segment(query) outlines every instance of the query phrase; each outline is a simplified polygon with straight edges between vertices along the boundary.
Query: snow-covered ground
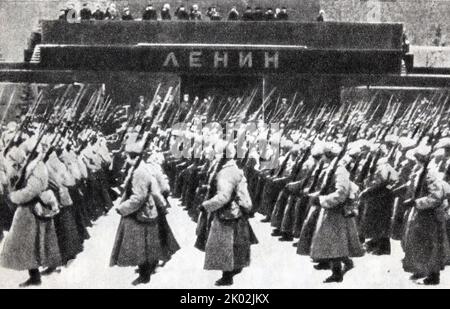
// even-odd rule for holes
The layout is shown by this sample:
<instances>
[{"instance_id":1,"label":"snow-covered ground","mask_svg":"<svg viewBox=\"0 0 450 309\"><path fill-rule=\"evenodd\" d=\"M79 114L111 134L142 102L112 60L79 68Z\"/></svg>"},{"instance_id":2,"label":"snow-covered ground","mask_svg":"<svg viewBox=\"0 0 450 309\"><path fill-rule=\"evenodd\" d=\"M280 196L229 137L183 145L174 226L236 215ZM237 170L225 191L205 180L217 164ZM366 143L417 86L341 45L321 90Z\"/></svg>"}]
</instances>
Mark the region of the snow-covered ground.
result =
<instances>
[{"instance_id":1,"label":"snow-covered ground","mask_svg":"<svg viewBox=\"0 0 450 309\"><path fill-rule=\"evenodd\" d=\"M354 260L355 268L346 274L343 284L324 284L323 281L331 272L315 270L309 258L297 255L291 242L281 242L270 235L271 229L269 224L258 222L262 218L258 215L250 222L259 240L259 244L252 247L252 265L235 278L234 288L374 288L425 288L409 280L409 275L402 270L401 261L403 255L399 242L393 242L393 253L389 256L376 256L368 255ZM132 288L131 282L136 276L133 268L109 267L109 259L120 217L114 210L107 216L100 218L90 230L91 237L85 244L85 249L69 266L62 269L61 273L45 277L40 288ZM176 288L191 289L200 288L216 288L213 283L221 276L220 272L203 270L204 253L194 248L196 225L181 208L178 201L171 199L172 207L168 216L169 223L181 247L172 259L153 276L149 284L138 287L143 289ZM27 279L27 272L18 272L0 268L0 288L16 288L18 284ZM437 288L446 288L450 286L450 270L448 269L441 274L441 284Z\"/></svg>"}]
</instances>

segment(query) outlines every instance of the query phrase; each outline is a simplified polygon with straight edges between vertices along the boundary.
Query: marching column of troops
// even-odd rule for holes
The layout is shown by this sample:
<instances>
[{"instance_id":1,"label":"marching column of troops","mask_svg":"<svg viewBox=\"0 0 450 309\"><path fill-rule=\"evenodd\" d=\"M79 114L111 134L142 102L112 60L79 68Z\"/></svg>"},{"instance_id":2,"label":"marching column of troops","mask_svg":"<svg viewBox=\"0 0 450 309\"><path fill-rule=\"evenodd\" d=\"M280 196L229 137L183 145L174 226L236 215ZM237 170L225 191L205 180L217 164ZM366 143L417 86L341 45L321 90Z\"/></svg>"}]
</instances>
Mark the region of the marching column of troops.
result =
<instances>
[{"instance_id":1,"label":"marching column of troops","mask_svg":"<svg viewBox=\"0 0 450 309\"><path fill-rule=\"evenodd\" d=\"M48 127L43 134L44 123L30 123L26 130L20 131L15 123L10 123L7 130L2 135L0 169L0 192L2 199L0 210L0 237L3 238L3 231L9 231L5 239L0 257L0 266L15 270L29 270L30 278L20 286L36 285L41 283L41 275L48 275L60 271L60 267L66 265L83 251L83 242L89 238L88 228L101 216L109 211L113 206L105 174L111 161L105 138L99 133L88 130L79 133L82 141L79 145L69 137L73 133L70 129L64 132L55 127ZM39 268L45 268L40 273Z\"/></svg>"},{"instance_id":2,"label":"marching column of troops","mask_svg":"<svg viewBox=\"0 0 450 309\"><path fill-rule=\"evenodd\" d=\"M292 241L298 239L293 245L298 255L310 256L317 270L331 270L332 274L324 282L342 282L345 273L354 267L352 258L363 256L366 252L375 255L389 255L391 251L391 239L400 240L405 255L402 261L404 270L411 274L411 280L422 280L425 285L439 284L441 271L450 262L448 201L450 190L450 133L446 119L448 115L447 97L442 94L439 98L418 98L408 106L392 101L373 104L374 100L333 107L321 106L308 110L300 103L299 119L284 121L287 125L274 132L259 123L256 130L246 130L245 120L258 116L259 110L250 116L240 115L226 119L222 124L232 123L234 127L232 142L244 156L237 156L232 164L236 170L219 164L221 155L214 157L214 146L222 142L220 129L203 128L200 133L194 120L188 123L185 131L170 133L181 137L187 151L183 158L169 158L165 163L174 196L180 198L187 212L198 225L196 247L204 251L214 239L214 231L222 237L222 254L216 256L213 262L205 264L205 269L224 269L224 276L216 284L232 284L233 278L249 261L242 262L242 253L249 253L249 246L258 242L249 225L241 230L239 221L245 222L256 213L264 215L262 222L270 223L273 228L272 236L280 237L279 241ZM230 173L243 174L247 181L252 208L242 207L233 213L233 207L240 206L235 178ZM230 204L225 207L233 215L224 216L208 209L210 197L215 201L215 193ZM295 105L290 106L280 104L277 99L276 108L289 115ZM268 117L261 118L267 121L277 119L278 110L266 110ZM270 147L267 141L279 146L282 152L277 156L276 148Z\"/></svg>"},{"instance_id":3,"label":"marching column of troops","mask_svg":"<svg viewBox=\"0 0 450 309\"><path fill-rule=\"evenodd\" d=\"M448 113L447 98L420 99L407 106L398 101L345 103L340 106L311 106L286 100L269 101L273 91L265 99L266 109L252 107L256 89L247 97L224 100L210 98L190 104L186 95L178 106L170 90L163 100L156 94L149 107L144 105L129 117L117 134L115 151L102 133L111 103L103 98L100 91L94 93L81 114L79 94L72 100L60 100L39 117L34 116L41 100L36 101L19 124L10 123L1 135L0 185L0 238L7 231L0 256L0 266L19 271L28 270L30 278L20 286L39 285L42 277L58 271L83 251L83 242L89 238L88 227L113 207L113 200L117 199L115 211L121 216L111 256L110 266L136 266L138 275L133 285L148 283L156 268L164 265L180 248L166 219L170 205L168 196L179 198L187 213L197 224L195 247L205 252L205 270L222 270L222 276L215 285L232 285L234 276L250 265L250 247L258 242L250 223L256 212L264 215L263 221L271 224L274 235L282 241L293 241L297 254L309 256L318 270L332 270L325 282L342 282L345 273L354 267L352 259L366 254L382 255L391 254L391 239L400 240L404 252L403 267L413 280L423 279L424 284L439 284L441 270L450 262L448 200L450 192L450 133L446 119ZM235 126L224 136L221 125L202 127L202 121L211 121ZM276 130L263 125L264 121L286 123ZM185 126L175 128L174 123L184 122ZM250 131L246 123L255 125Z\"/></svg>"}]
</instances>

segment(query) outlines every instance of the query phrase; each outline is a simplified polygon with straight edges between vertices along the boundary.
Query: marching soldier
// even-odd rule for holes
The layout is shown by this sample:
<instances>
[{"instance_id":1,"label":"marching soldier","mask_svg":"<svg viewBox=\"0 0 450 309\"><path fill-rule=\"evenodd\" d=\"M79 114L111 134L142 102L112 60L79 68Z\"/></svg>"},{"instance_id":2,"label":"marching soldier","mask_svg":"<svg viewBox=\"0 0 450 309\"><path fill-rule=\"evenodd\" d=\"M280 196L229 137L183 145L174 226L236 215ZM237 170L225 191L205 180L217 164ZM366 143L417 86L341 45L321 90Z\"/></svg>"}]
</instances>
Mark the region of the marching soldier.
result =
<instances>
[{"instance_id":1,"label":"marching soldier","mask_svg":"<svg viewBox=\"0 0 450 309\"><path fill-rule=\"evenodd\" d=\"M51 141L55 138L51 133L41 141L42 148L46 155L43 160L48 170L49 182L49 187L53 192L57 198L59 206L59 213L55 216L54 220L56 232L58 238L58 242L63 265L67 265L68 261L75 259L76 256L83 251L83 236L79 234L78 226L82 223L76 222L75 215L75 207L69 189L75 185L75 180L69 172L63 162L61 162L55 150L51 149ZM57 269L49 268L41 274L48 275L52 273Z\"/></svg>"},{"instance_id":2,"label":"marching soldier","mask_svg":"<svg viewBox=\"0 0 450 309\"><path fill-rule=\"evenodd\" d=\"M431 147L427 145L421 144L408 154L412 156L419 168L415 171L409 183L408 190L408 198L405 202L406 207L412 207L409 213L403 238L403 247L405 252L405 256L403 260L403 267L406 272L412 273L411 279L416 279L425 278L423 282L426 285L435 285L440 283L440 272L450 260L450 253L448 240L445 225L445 220L443 206L445 197L446 199L444 186L437 173L437 171L429 168L428 163Z\"/></svg>"},{"instance_id":3,"label":"marching soldier","mask_svg":"<svg viewBox=\"0 0 450 309\"><path fill-rule=\"evenodd\" d=\"M244 267L248 267L250 263L250 246L258 242L251 228L247 218L251 211L251 200L248 192L246 180L242 170L237 167L234 157L236 153L234 147L230 144L226 146L223 141L215 150L222 155L213 176L214 194L211 198L203 202L200 208L208 214L212 219L205 247L205 261L204 268L207 270L220 270L223 272L222 277L215 284L219 286L233 285L233 277L241 272Z\"/></svg>"},{"instance_id":4,"label":"marching soldier","mask_svg":"<svg viewBox=\"0 0 450 309\"><path fill-rule=\"evenodd\" d=\"M4 150L7 146L12 138L14 138L15 135L18 128L17 123L15 122L9 122L7 126L5 131L3 132L2 133L0 137L0 150Z\"/></svg>"},{"instance_id":5,"label":"marching soldier","mask_svg":"<svg viewBox=\"0 0 450 309\"><path fill-rule=\"evenodd\" d=\"M133 285L145 284L149 282L152 274L160 261L167 262L175 252L180 249L165 219L167 204L168 185L160 186L164 182L152 166L142 161L143 152L148 146L147 142L138 141L137 143L127 146L126 150L129 164L135 168L130 170L127 180L123 200L116 210L122 217L117 232L110 264L112 266L138 266L139 277L133 281Z\"/></svg>"},{"instance_id":6,"label":"marching soldier","mask_svg":"<svg viewBox=\"0 0 450 309\"><path fill-rule=\"evenodd\" d=\"M404 206L407 184L411 177L416 166L415 160L413 160L413 156L409 156L405 155L416 145L417 142L407 137L399 137L399 148L396 160L396 168L399 172L399 181L398 179L399 186L396 187L394 191L396 197L392 222L392 239L397 240L401 240L405 226L405 213L408 209Z\"/></svg>"},{"instance_id":7,"label":"marching soldier","mask_svg":"<svg viewBox=\"0 0 450 309\"><path fill-rule=\"evenodd\" d=\"M364 253L359 241L356 226L354 219L346 217L345 212L346 203L351 203L356 197L357 189L356 185L350 181L350 175L343 162L340 162L339 154L342 151L337 144L327 143L324 152L326 154L323 158L329 165L324 174L322 185L320 191L310 194L312 207L318 207L320 211L317 219L316 226L311 242L310 253L311 258L316 261L328 261L332 270L332 275L323 282L342 282L344 273L354 266L350 259L349 257L361 257ZM343 262L346 267L343 271L342 267Z\"/></svg>"},{"instance_id":8,"label":"marching soldier","mask_svg":"<svg viewBox=\"0 0 450 309\"><path fill-rule=\"evenodd\" d=\"M22 178L21 169L25 172L25 182L19 186L12 185L8 195L8 202L16 208L11 228L4 242L4 246L0 256L0 266L19 271L28 270L30 278L19 286L26 287L41 284L40 267L56 268L62 264L53 218L58 212L58 203L52 191L48 189L48 170L44 163L42 150L38 150L36 157L27 165L27 157L32 151L33 144L31 139L26 143L22 144L25 151L15 147L10 150L6 157L6 163L10 168L9 178Z\"/></svg>"},{"instance_id":9,"label":"marching soldier","mask_svg":"<svg viewBox=\"0 0 450 309\"><path fill-rule=\"evenodd\" d=\"M312 192L314 191L318 181L318 176L322 172L324 161L321 160L323 148L321 143L317 143L309 152L309 145L304 145L302 156L300 156L292 180L285 188L283 192L279 196L272 217L272 225L275 229L274 234L279 230L283 236L280 240L286 240L290 241L294 237L299 237L301 227L306 213L309 198L303 193L305 189Z\"/></svg>"},{"instance_id":10,"label":"marching soldier","mask_svg":"<svg viewBox=\"0 0 450 309\"><path fill-rule=\"evenodd\" d=\"M94 214L96 220L101 214L106 213L112 208L112 201L107 189L107 185L103 169L105 163L101 153L102 149L98 142L98 137L95 133L89 132L87 133L90 134L90 139L87 144L87 146L81 153L83 161L88 169L88 183L95 208Z\"/></svg>"},{"instance_id":11,"label":"marching soldier","mask_svg":"<svg viewBox=\"0 0 450 309\"><path fill-rule=\"evenodd\" d=\"M372 239L366 243L366 250L376 255L381 255L390 254L391 250L390 244L391 228L391 220L393 212L395 196L391 190L394 184L398 182L398 174L388 161L387 152L384 157L373 163L373 173L369 174L368 186L361 194L360 199L364 204L362 213L360 214L361 226L361 237ZM376 151L382 151L380 148Z\"/></svg>"},{"instance_id":12,"label":"marching soldier","mask_svg":"<svg viewBox=\"0 0 450 309\"><path fill-rule=\"evenodd\" d=\"M298 150L291 151L293 144L289 140L289 143L286 142L281 145L283 153L280 157L278 161L278 167L272 171L273 175L266 177L265 183L262 190L261 207L260 211L264 214L266 214L269 219L271 216L276 199L279 193L283 188L289 180L289 176L291 172L293 165L298 154Z\"/></svg>"}]
</instances>

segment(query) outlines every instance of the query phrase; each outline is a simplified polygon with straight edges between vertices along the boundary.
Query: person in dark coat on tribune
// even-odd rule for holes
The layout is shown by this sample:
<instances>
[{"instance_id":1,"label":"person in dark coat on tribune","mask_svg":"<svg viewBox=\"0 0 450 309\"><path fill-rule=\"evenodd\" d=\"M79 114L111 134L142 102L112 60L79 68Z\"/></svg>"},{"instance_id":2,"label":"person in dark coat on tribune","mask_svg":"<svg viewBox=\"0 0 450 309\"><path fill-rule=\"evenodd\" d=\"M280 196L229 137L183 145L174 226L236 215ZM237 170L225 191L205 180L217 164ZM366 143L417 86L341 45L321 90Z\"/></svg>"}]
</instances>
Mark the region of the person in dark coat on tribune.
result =
<instances>
[{"instance_id":1,"label":"person in dark coat on tribune","mask_svg":"<svg viewBox=\"0 0 450 309\"><path fill-rule=\"evenodd\" d=\"M142 20L157 20L157 12L155 8L153 7L152 3L148 3L148 4L144 11L142 16Z\"/></svg>"},{"instance_id":2,"label":"person in dark coat on tribune","mask_svg":"<svg viewBox=\"0 0 450 309\"><path fill-rule=\"evenodd\" d=\"M210 20L213 21L219 21L223 18L219 15L221 14L217 11L216 7L212 7L211 9Z\"/></svg>"},{"instance_id":3,"label":"person in dark coat on tribune","mask_svg":"<svg viewBox=\"0 0 450 309\"><path fill-rule=\"evenodd\" d=\"M202 15L197 4L194 4L191 9L191 11L189 15L190 20L202 20Z\"/></svg>"},{"instance_id":4,"label":"person in dark coat on tribune","mask_svg":"<svg viewBox=\"0 0 450 309\"><path fill-rule=\"evenodd\" d=\"M236 7L234 6L233 6L230 11L228 15L228 20L233 21L235 21L239 19L239 12L238 12Z\"/></svg>"},{"instance_id":5,"label":"person in dark coat on tribune","mask_svg":"<svg viewBox=\"0 0 450 309\"><path fill-rule=\"evenodd\" d=\"M320 9L319 14L316 19L317 22L324 22L325 20L325 13L322 9L321 11Z\"/></svg>"},{"instance_id":6,"label":"person in dark coat on tribune","mask_svg":"<svg viewBox=\"0 0 450 309\"><path fill-rule=\"evenodd\" d=\"M80 16L81 20L86 21L86 20L90 20L92 17L92 13L90 9L89 8L87 3L85 3L84 2L83 7L80 11Z\"/></svg>"},{"instance_id":7,"label":"person in dark coat on tribune","mask_svg":"<svg viewBox=\"0 0 450 309\"><path fill-rule=\"evenodd\" d=\"M253 15L253 20L256 21L263 21L264 19L264 13L261 7L256 7L254 12Z\"/></svg>"},{"instance_id":8,"label":"person in dark coat on tribune","mask_svg":"<svg viewBox=\"0 0 450 309\"><path fill-rule=\"evenodd\" d=\"M253 11L251 7L249 5L245 10L243 14L242 19L244 21L252 21L253 19Z\"/></svg>"},{"instance_id":9,"label":"person in dark coat on tribune","mask_svg":"<svg viewBox=\"0 0 450 309\"><path fill-rule=\"evenodd\" d=\"M184 5L180 5L180 7L176 10L175 15L177 16L178 20L189 20L189 14L186 9Z\"/></svg>"},{"instance_id":10,"label":"person in dark coat on tribune","mask_svg":"<svg viewBox=\"0 0 450 309\"><path fill-rule=\"evenodd\" d=\"M92 18L96 20L103 20L105 17L105 13L101 10L99 5L97 5L96 10L92 15Z\"/></svg>"},{"instance_id":11,"label":"person in dark coat on tribune","mask_svg":"<svg viewBox=\"0 0 450 309\"><path fill-rule=\"evenodd\" d=\"M270 21L275 19L275 14L272 8L267 8L266 12L265 13L265 20Z\"/></svg>"},{"instance_id":12,"label":"person in dark coat on tribune","mask_svg":"<svg viewBox=\"0 0 450 309\"><path fill-rule=\"evenodd\" d=\"M67 14L66 9L62 8L61 10L60 8L60 14L58 18L61 21L66 21Z\"/></svg>"},{"instance_id":13,"label":"person in dark coat on tribune","mask_svg":"<svg viewBox=\"0 0 450 309\"><path fill-rule=\"evenodd\" d=\"M134 20L133 16L132 16L129 8L127 6L124 10L124 14L122 16L122 20L127 21L129 21Z\"/></svg>"},{"instance_id":14,"label":"person in dark coat on tribune","mask_svg":"<svg viewBox=\"0 0 450 309\"><path fill-rule=\"evenodd\" d=\"M118 20L120 19L119 12L114 3L111 3L109 7L106 9L105 16L104 16L106 20Z\"/></svg>"},{"instance_id":15,"label":"person in dark coat on tribune","mask_svg":"<svg viewBox=\"0 0 450 309\"><path fill-rule=\"evenodd\" d=\"M277 19L282 21L284 20L288 20L289 18L287 11L287 8L286 7L282 7L281 11L277 14Z\"/></svg>"},{"instance_id":16,"label":"person in dark coat on tribune","mask_svg":"<svg viewBox=\"0 0 450 309\"><path fill-rule=\"evenodd\" d=\"M170 5L167 3L166 3L161 10L161 19L164 20L170 20L172 19L170 11Z\"/></svg>"}]
</instances>

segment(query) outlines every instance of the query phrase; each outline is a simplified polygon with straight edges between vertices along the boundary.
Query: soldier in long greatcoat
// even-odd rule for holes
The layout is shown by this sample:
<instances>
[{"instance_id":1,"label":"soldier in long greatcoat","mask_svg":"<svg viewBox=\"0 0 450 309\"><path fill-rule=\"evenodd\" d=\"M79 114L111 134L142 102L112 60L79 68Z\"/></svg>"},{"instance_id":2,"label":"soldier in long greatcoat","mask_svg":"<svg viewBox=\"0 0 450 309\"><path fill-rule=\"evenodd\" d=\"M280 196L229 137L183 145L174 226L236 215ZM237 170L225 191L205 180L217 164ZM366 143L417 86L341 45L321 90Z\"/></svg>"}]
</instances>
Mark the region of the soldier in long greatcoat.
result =
<instances>
[{"instance_id":1,"label":"soldier in long greatcoat","mask_svg":"<svg viewBox=\"0 0 450 309\"><path fill-rule=\"evenodd\" d=\"M409 212L403 239L403 247L405 252L405 256L403 260L403 266L404 270L413 274L411 279L419 279L425 277L423 283L426 285L435 285L440 283L440 272L450 260L450 250L445 225L444 202L446 195L445 185L435 169L426 167L426 163L430 154L430 147L425 145L420 145L408 154L414 155L414 158L419 167L412 176L408 186L408 198L405 202L406 205L413 208Z\"/></svg>"},{"instance_id":2,"label":"soldier in long greatcoat","mask_svg":"<svg viewBox=\"0 0 450 309\"><path fill-rule=\"evenodd\" d=\"M308 188L312 183L317 169L320 168L319 160L322 154L317 152L317 146L313 149L310 157L308 154L309 152L307 147L305 147L304 152L299 159L302 160L304 155L308 155L308 158L302 165L301 162L297 162L296 175L292 175L292 182L287 185L278 198L272 215L272 226L275 227L274 234L279 230L283 236L280 241L286 240L288 241L292 240L294 236L298 237L307 207L307 197L304 197L303 190Z\"/></svg>"},{"instance_id":3,"label":"soldier in long greatcoat","mask_svg":"<svg viewBox=\"0 0 450 309\"><path fill-rule=\"evenodd\" d=\"M159 179L159 173L147 163L141 162L135 170L131 169L126 181L129 182L131 176L131 185L126 194L123 202L118 206L117 211L122 217L117 232L110 262L110 266L138 266L139 277L133 281L132 285L144 284L149 282L152 273L157 266L159 261L167 262L175 252L180 249L165 218L167 205L165 197L167 193L167 187L162 189L160 184L168 185L165 180ZM142 152L143 145L138 143L127 146L128 160L132 166L136 163L138 154Z\"/></svg>"},{"instance_id":4,"label":"soldier in long greatcoat","mask_svg":"<svg viewBox=\"0 0 450 309\"><path fill-rule=\"evenodd\" d=\"M9 184L8 173L6 163L6 159L4 158L2 149L0 149L1 153L0 154L0 242L2 241L4 236L3 232L9 230L12 222L13 216L13 210L8 206L6 197Z\"/></svg>"},{"instance_id":5,"label":"soldier in long greatcoat","mask_svg":"<svg viewBox=\"0 0 450 309\"><path fill-rule=\"evenodd\" d=\"M293 145L291 141L284 141L281 145L283 153L278 160L278 164L276 169L274 171L272 176L268 176L262 192L261 204L261 212L268 214L270 218L277 200L278 195L289 181L291 172L296 159L298 154L298 149L292 149Z\"/></svg>"},{"instance_id":6,"label":"soldier in long greatcoat","mask_svg":"<svg viewBox=\"0 0 450 309\"><path fill-rule=\"evenodd\" d=\"M389 255L391 251L390 241L391 231L391 219L393 215L394 202L395 197L391 189L394 184L398 182L399 177L395 169L391 166L386 158L381 158L376 164L375 171L372 180L369 184L369 187L362 193L360 198L364 203L363 211L360 215L361 225L361 233L364 238L371 239L366 243L367 247L367 251L371 252L376 255Z\"/></svg>"},{"instance_id":7,"label":"soldier in long greatcoat","mask_svg":"<svg viewBox=\"0 0 450 309\"><path fill-rule=\"evenodd\" d=\"M64 164L59 159L55 151L52 151L45 163L48 171L49 179L49 187L54 193L58 200L60 208L59 214L55 216L54 220L62 261L65 266L70 260L74 259L83 249L83 237L80 235L75 218L74 205L68 188L75 185L75 180L69 172ZM50 145L46 143L53 138L50 134L49 139L41 141L41 144L46 152ZM51 274L55 269L49 268L43 274Z\"/></svg>"},{"instance_id":8,"label":"soldier in long greatcoat","mask_svg":"<svg viewBox=\"0 0 450 309\"><path fill-rule=\"evenodd\" d=\"M248 191L246 179L242 170L238 168L234 159L235 150L233 146L229 145L221 149L227 148L230 160L224 155L218 163L217 172L214 177L215 194L209 199L203 202L201 206L202 210L207 212L212 221L210 226L205 249L205 261L204 268L207 270L220 270L223 272L222 277L215 284L220 286L233 284L233 277L237 274L241 272L243 268L250 266L250 246L258 242L250 226L248 219L248 215L251 211L251 200Z\"/></svg>"},{"instance_id":9,"label":"soldier in long greatcoat","mask_svg":"<svg viewBox=\"0 0 450 309\"><path fill-rule=\"evenodd\" d=\"M407 210L402 203L405 201L405 193L406 183L408 183L413 172L416 167L416 163L412 156L409 159L406 155L407 151L413 148L416 143L416 141L406 137L399 137L399 149L395 163L395 167L398 172L398 181L399 185L395 188L396 193L396 197L394 205L394 211L392 219L391 236L393 240L401 240L406 222L405 213Z\"/></svg>"},{"instance_id":10,"label":"soldier in long greatcoat","mask_svg":"<svg viewBox=\"0 0 450 309\"><path fill-rule=\"evenodd\" d=\"M315 193L311 194L311 203L316 207L320 208L315 230L311 242L310 255L313 260L318 261L326 260L330 262L332 271L332 275L323 282L342 282L344 273L342 269L342 262L345 266L347 271L350 263L352 268L353 266L349 259L351 257L360 257L365 253L359 242L356 224L354 217L347 217L345 210L355 198L358 190L355 184L350 181L350 175L345 166L345 162L336 162L336 157L325 172L321 190ZM337 154L339 146L329 145L325 152ZM331 180L328 185L327 181L329 177Z\"/></svg>"},{"instance_id":11,"label":"soldier in long greatcoat","mask_svg":"<svg viewBox=\"0 0 450 309\"><path fill-rule=\"evenodd\" d=\"M0 255L0 265L5 268L22 271L28 269L30 278L19 286L23 287L41 284L41 278L38 267L56 267L61 265L61 258L56 234L53 220L53 216L58 213L58 203L52 191L48 189L48 171L42 160L42 154L40 154L26 167L26 180L22 187L17 189L11 186L8 200L16 209L10 231L5 239L3 249ZM17 148L10 149L6 157L6 164L9 168L9 178L17 178L26 161L26 154L31 151L30 147L26 146L27 153Z\"/></svg>"}]
</instances>

